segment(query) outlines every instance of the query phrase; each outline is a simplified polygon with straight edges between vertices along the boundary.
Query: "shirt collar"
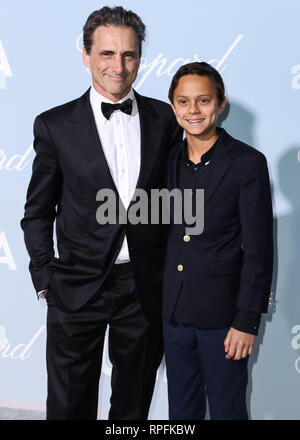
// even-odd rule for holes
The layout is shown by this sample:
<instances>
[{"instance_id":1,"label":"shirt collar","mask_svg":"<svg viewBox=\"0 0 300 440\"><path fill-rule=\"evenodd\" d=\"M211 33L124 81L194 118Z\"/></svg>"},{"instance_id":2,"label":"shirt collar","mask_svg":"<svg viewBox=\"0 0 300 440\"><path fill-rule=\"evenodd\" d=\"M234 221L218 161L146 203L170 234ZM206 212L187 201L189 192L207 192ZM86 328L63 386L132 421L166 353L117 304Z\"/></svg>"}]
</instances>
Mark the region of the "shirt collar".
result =
<instances>
[{"instance_id":1,"label":"shirt collar","mask_svg":"<svg viewBox=\"0 0 300 440\"><path fill-rule=\"evenodd\" d=\"M202 155L200 165L205 164L210 161L212 157L214 152L216 149L223 141L222 141L224 130L223 128L217 127L217 129L218 137L216 141L208 151ZM185 161L186 162L191 162L188 157L187 150L187 141L185 138L184 140L181 159Z\"/></svg>"},{"instance_id":2,"label":"shirt collar","mask_svg":"<svg viewBox=\"0 0 300 440\"><path fill-rule=\"evenodd\" d=\"M123 102L130 98L133 102L132 113L131 115L126 115L124 112L124 116L129 118L136 115L138 113L138 109L135 95L133 89L131 88L128 94L117 102L114 102L100 94L99 91L98 93L92 84L90 91L90 99L92 107L94 111L96 110L98 115L103 123L108 122L108 121L104 116L101 110L101 103L104 102L114 104Z\"/></svg>"}]
</instances>

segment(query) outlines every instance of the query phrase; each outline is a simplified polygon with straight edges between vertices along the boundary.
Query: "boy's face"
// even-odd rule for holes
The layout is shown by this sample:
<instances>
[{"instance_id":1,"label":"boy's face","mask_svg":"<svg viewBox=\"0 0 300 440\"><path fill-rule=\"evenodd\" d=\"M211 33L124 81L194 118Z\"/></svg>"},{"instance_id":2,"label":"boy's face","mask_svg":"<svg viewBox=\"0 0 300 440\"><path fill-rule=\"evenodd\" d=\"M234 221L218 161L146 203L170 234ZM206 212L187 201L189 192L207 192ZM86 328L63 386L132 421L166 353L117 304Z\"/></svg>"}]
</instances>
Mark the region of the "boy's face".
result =
<instances>
[{"instance_id":1,"label":"boy's face","mask_svg":"<svg viewBox=\"0 0 300 440\"><path fill-rule=\"evenodd\" d=\"M189 74L180 78L174 93L174 98L172 107L177 119L178 124L185 130L186 135L195 136L201 139L206 139L215 132L216 121L218 116L224 109L226 102L226 98L219 106L216 87L213 81L208 76L200 76L196 74Z\"/></svg>"}]
</instances>

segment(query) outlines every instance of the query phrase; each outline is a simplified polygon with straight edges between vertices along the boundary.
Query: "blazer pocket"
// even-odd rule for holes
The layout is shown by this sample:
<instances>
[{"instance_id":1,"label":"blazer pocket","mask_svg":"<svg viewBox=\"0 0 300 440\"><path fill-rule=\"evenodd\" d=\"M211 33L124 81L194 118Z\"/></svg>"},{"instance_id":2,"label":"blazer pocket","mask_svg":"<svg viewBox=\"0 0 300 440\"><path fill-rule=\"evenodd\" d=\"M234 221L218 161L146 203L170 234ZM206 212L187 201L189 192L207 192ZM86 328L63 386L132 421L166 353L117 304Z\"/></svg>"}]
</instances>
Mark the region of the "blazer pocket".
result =
<instances>
[{"instance_id":1,"label":"blazer pocket","mask_svg":"<svg viewBox=\"0 0 300 440\"><path fill-rule=\"evenodd\" d=\"M242 260L238 259L240 260L222 261L218 261L212 262L211 267L211 272L216 275L225 275L236 274L240 272L242 264Z\"/></svg>"}]
</instances>

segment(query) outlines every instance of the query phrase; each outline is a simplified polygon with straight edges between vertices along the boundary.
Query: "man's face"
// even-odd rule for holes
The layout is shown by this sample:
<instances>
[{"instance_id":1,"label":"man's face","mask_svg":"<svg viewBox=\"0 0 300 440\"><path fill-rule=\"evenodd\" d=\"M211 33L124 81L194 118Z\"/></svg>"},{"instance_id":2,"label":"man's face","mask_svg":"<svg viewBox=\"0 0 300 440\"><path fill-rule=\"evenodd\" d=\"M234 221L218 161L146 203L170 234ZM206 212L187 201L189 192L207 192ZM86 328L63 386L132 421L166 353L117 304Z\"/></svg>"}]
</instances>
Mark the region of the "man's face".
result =
<instances>
[{"instance_id":1,"label":"man's face","mask_svg":"<svg viewBox=\"0 0 300 440\"><path fill-rule=\"evenodd\" d=\"M84 64L91 69L93 84L95 88L98 92L112 101L116 102L128 94L137 75L140 61L139 48L136 33L131 27L109 26L100 26L94 31L93 38L93 43L89 55L83 48L83 56Z\"/></svg>"},{"instance_id":2,"label":"man's face","mask_svg":"<svg viewBox=\"0 0 300 440\"><path fill-rule=\"evenodd\" d=\"M186 135L196 136L200 139L207 139L215 130L216 121L218 116L223 110L225 106L226 100L219 106L216 87L212 80L206 76L200 76L196 74L189 74L180 78L174 93L174 99L172 107L180 126L184 128Z\"/></svg>"}]
</instances>

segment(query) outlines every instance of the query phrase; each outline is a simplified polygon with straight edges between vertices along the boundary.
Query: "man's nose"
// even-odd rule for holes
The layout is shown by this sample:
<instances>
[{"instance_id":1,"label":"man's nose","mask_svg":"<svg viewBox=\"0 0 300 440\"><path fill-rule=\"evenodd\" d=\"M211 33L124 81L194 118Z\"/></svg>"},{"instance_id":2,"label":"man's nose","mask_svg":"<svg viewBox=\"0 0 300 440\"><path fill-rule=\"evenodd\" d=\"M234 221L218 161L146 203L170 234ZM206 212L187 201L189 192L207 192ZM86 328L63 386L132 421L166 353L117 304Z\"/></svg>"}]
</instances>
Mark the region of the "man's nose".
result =
<instances>
[{"instance_id":1,"label":"man's nose","mask_svg":"<svg viewBox=\"0 0 300 440\"><path fill-rule=\"evenodd\" d=\"M122 74L124 69L124 61L122 56L118 56L114 58L113 71L118 74Z\"/></svg>"}]
</instances>

